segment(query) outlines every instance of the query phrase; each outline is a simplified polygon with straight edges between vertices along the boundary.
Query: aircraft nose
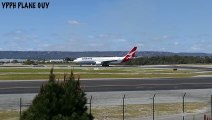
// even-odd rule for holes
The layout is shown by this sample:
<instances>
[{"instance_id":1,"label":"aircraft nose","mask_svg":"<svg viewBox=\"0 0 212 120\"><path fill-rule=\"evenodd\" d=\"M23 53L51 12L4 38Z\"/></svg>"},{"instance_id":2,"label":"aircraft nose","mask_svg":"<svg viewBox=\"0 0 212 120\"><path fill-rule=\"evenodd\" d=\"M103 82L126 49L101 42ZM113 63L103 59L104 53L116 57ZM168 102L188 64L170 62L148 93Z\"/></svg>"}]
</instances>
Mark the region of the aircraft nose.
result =
<instances>
[{"instance_id":1,"label":"aircraft nose","mask_svg":"<svg viewBox=\"0 0 212 120\"><path fill-rule=\"evenodd\" d=\"M76 63L79 61L76 59L74 60L72 61Z\"/></svg>"}]
</instances>

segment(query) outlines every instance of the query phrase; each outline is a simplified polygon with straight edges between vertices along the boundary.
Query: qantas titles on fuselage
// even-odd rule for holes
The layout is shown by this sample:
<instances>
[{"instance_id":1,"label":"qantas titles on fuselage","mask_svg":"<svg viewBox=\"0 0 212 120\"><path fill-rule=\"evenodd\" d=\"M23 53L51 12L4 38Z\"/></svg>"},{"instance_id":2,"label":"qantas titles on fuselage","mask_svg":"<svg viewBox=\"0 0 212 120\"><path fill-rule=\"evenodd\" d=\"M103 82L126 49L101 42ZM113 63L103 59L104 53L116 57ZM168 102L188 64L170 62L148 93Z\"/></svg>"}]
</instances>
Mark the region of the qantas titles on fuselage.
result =
<instances>
[{"instance_id":1,"label":"qantas titles on fuselage","mask_svg":"<svg viewBox=\"0 0 212 120\"><path fill-rule=\"evenodd\" d=\"M134 47L131 51L127 52L129 53L122 57L83 57L75 59L73 62L80 64L92 64L96 65L109 66L109 64L114 63L112 64L117 63L121 63L131 60L129 59L133 59L135 56L137 47Z\"/></svg>"},{"instance_id":2,"label":"qantas titles on fuselage","mask_svg":"<svg viewBox=\"0 0 212 120\"><path fill-rule=\"evenodd\" d=\"M82 57L82 60L92 60L92 58L90 57Z\"/></svg>"}]
</instances>

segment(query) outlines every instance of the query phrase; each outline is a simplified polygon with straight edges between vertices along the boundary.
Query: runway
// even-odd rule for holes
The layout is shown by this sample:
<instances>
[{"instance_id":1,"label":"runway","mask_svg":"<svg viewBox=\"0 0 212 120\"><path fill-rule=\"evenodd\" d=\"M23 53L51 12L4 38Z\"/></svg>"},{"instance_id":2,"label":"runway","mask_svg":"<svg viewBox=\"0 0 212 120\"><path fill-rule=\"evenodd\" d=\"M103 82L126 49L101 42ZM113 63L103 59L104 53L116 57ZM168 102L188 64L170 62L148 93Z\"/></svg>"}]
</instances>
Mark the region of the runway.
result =
<instances>
[{"instance_id":1,"label":"runway","mask_svg":"<svg viewBox=\"0 0 212 120\"><path fill-rule=\"evenodd\" d=\"M197 70L208 71L212 71L212 67L198 66L194 66L190 65L189 67L189 65L187 66L173 65L148 65L146 66L141 66L144 68L168 68L175 69L173 68L182 69L186 69Z\"/></svg>"},{"instance_id":2,"label":"runway","mask_svg":"<svg viewBox=\"0 0 212 120\"><path fill-rule=\"evenodd\" d=\"M167 90L188 89L201 89L212 88L212 78L210 77L193 77L191 78L170 78L150 79L106 79L86 80L81 80L81 88L85 90L85 92L97 92L116 91L133 91L154 90ZM33 93L37 93L39 90L40 86L44 83L46 83L46 81L42 80L34 80L10 81L2 80L4 81L0 81L0 94L12 94Z\"/></svg>"}]
</instances>

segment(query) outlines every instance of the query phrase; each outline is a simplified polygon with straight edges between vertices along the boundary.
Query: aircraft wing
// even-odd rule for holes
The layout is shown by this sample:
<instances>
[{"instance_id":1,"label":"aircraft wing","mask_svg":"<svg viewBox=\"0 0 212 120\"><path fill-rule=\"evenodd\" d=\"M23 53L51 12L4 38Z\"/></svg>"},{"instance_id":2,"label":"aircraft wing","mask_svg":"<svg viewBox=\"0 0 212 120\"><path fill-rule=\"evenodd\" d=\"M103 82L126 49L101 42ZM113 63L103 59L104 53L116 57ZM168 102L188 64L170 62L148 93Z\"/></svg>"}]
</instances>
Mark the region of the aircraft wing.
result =
<instances>
[{"instance_id":1,"label":"aircraft wing","mask_svg":"<svg viewBox=\"0 0 212 120\"><path fill-rule=\"evenodd\" d=\"M101 61L96 61L96 64L102 64L102 66L109 66L110 61L111 62L114 62L118 60L109 60L107 61L103 61L99 62Z\"/></svg>"},{"instance_id":2,"label":"aircraft wing","mask_svg":"<svg viewBox=\"0 0 212 120\"><path fill-rule=\"evenodd\" d=\"M103 63L107 64L108 63L118 61L116 60L111 60L109 61L102 61L102 64L105 64Z\"/></svg>"}]
</instances>

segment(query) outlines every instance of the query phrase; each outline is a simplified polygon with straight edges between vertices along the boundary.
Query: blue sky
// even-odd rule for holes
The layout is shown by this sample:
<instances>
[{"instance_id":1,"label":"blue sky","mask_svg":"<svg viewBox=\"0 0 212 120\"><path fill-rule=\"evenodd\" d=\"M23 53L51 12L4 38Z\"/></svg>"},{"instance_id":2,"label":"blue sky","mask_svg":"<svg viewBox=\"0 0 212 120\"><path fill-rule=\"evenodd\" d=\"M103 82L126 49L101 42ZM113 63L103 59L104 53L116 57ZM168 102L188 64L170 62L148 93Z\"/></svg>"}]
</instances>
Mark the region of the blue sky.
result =
<instances>
[{"instance_id":1,"label":"blue sky","mask_svg":"<svg viewBox=\"0 0 212 120\"><path fill-rule=\"evenodd\" d=\"M49 0L50 4L48 9L6 9L0 8L0 51L116 51L118 50L125 51L130 49L134 46L138 46L139 51L158 51L181 52L199 52L212 53L212 0L65 0L61 1L57 0ZM48 2L47 0L43 0L43 2Z\"/></svg>"}]
</instances>

